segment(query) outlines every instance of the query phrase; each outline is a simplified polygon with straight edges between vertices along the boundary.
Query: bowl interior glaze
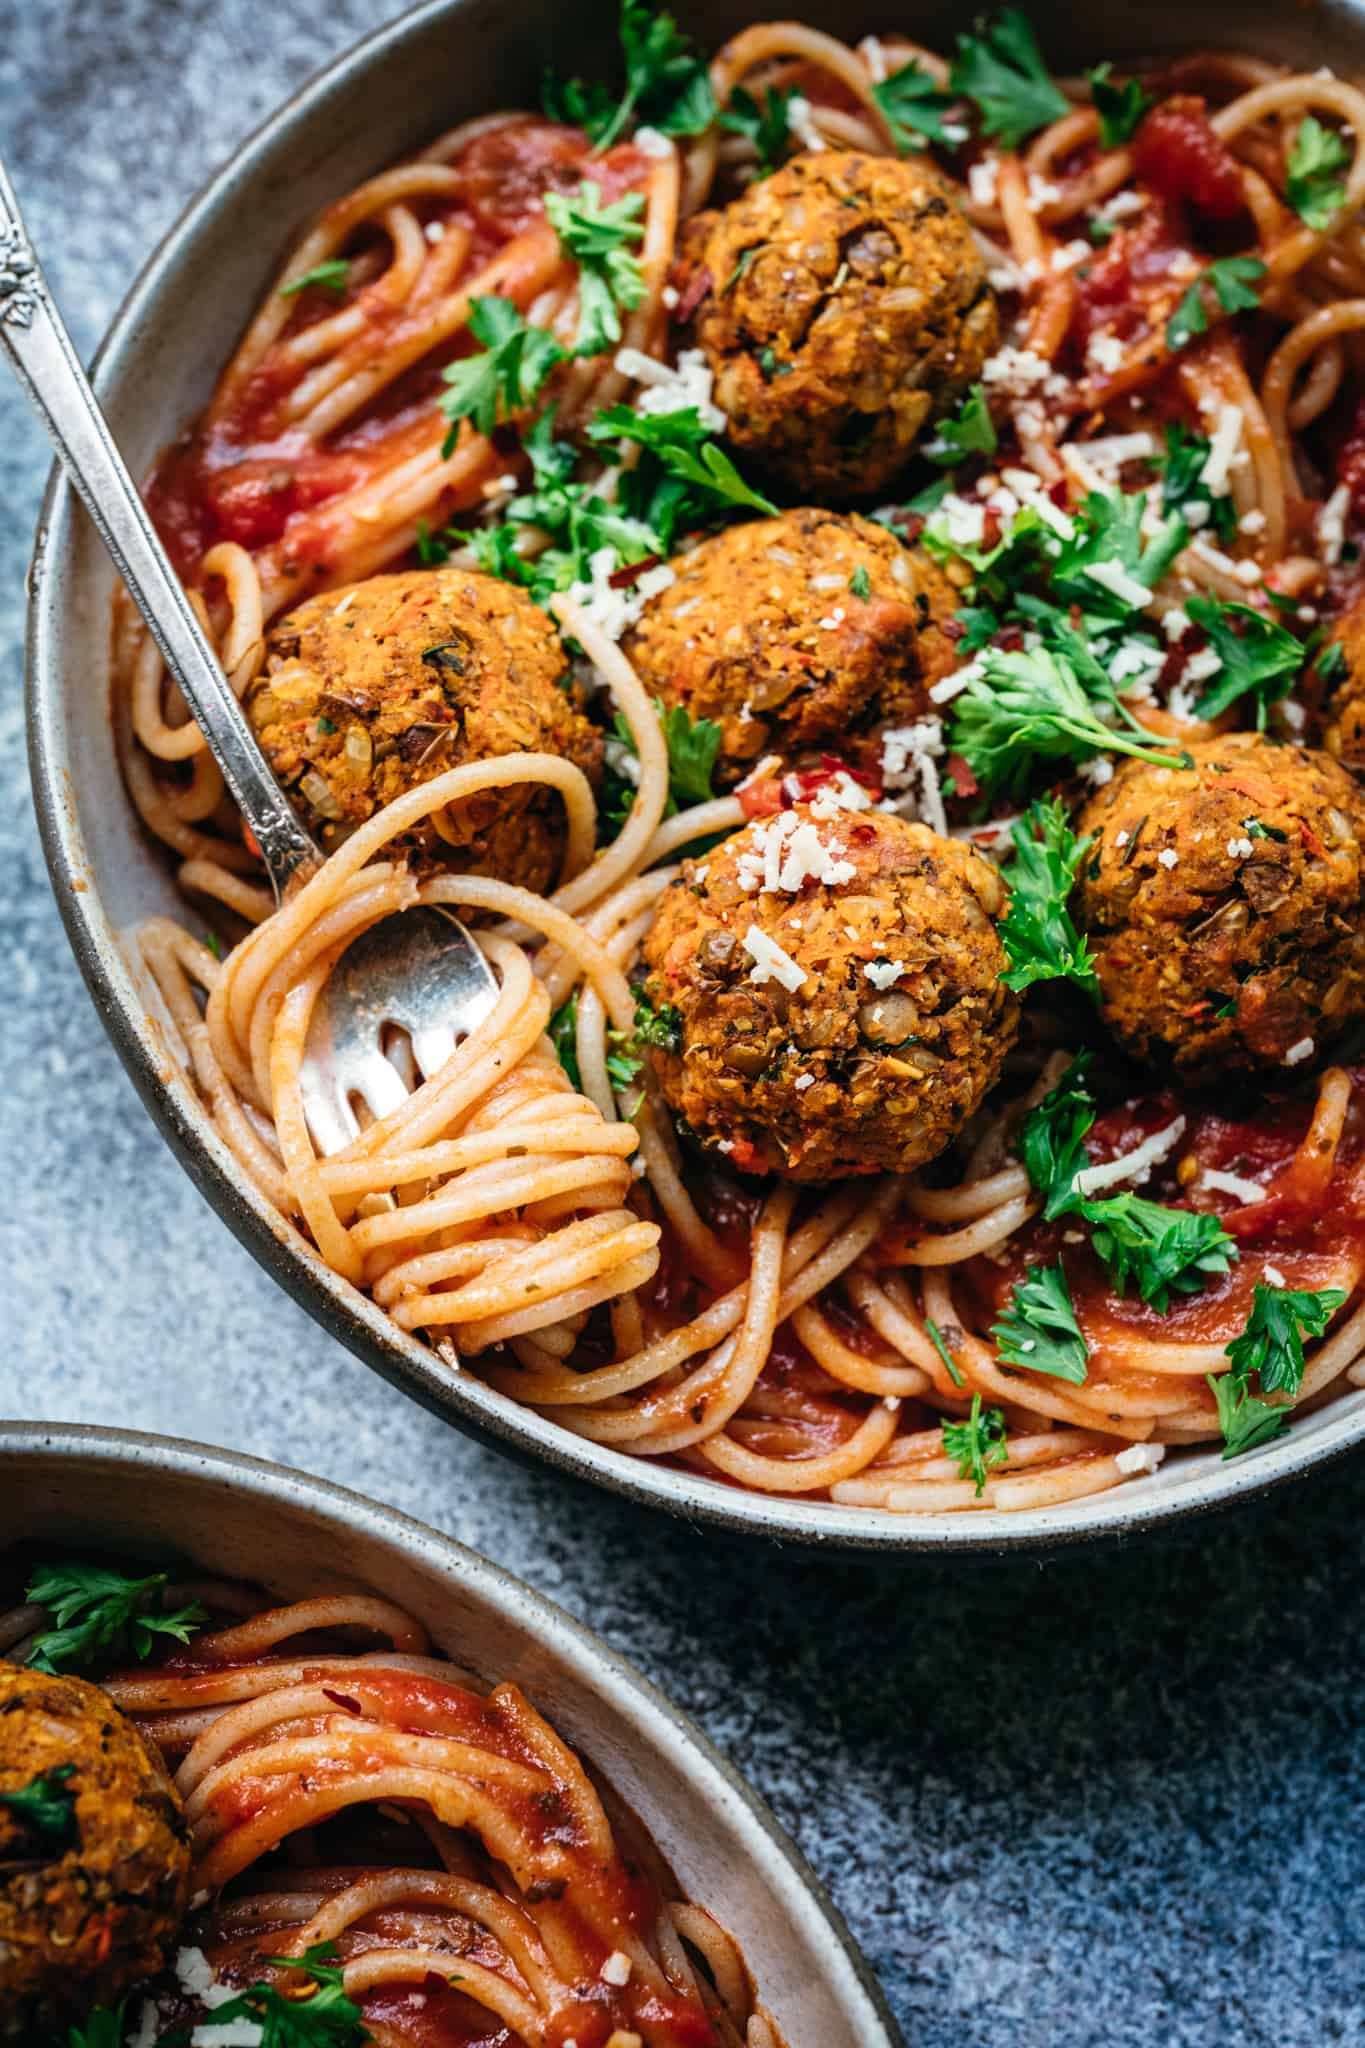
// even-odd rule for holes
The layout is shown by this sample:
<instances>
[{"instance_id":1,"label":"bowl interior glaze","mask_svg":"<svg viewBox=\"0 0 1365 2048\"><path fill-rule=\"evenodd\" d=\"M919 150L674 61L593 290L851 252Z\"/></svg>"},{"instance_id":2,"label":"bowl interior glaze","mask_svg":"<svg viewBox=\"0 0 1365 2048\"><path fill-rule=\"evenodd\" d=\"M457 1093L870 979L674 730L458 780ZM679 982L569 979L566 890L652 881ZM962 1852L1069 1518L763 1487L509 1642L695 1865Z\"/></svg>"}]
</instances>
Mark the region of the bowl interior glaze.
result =
<instances>
[{"instance_id":1,"label":"bowl interior glaze","mask_svg":"<svg viewBox=\"0 0 1365 2048\"><path fill-rule=\"evenodd\" d=\"M753 1495L584 1442L441 1363L327 1268L248 1185L206 1120L129 973L118 934L152 913L185 914L167 872L121 795L108 714L110 567L69 486L54 476L35 543L29 635L30 746L35 799L57 902L98 1009L145 1102L200 1191L272 1275L329 1330L383 1376L463 1429L689 1519L806 1543L893 1553L1032 1550L1131 1532L1251 1496L1365 1440L1365 1392L1299 1420L1284 1441L1234 1465L1210 1451L1169 1461L1159 1474L1106 1494L1034 1513L910 1517ZM432 0L340 58L253 135L191 206L148 263L101 349L96 385L135 473L205 404L216 376L293 235L321 206L426 137L478 110L534 102L543 62L590 73L607 62L616 10L613 0L594 0L568 17L548 0ZM1325 0L1311 8L1220 0L1200 8L1198 41L1365 73L1365 0ZM1191 45L1189 10L1121 0L1107 8L1101 39L1066 5L1031 6L1044 49L1063 67ZM751 6L707 3L677 9L702 47L714 46L755 14ZM949 48L964 16L937 0L896 19L926 44ZM849 35L849 13L820 0L803 11L815 23ZM858 8L858 33L887 19Z\"/></svg>"},{"instance_id":2,"label":"bowl interior glaze","mask_svg":"<svg viewBox=\"0 0 1365 2048\"><path fill-rule=\"evenodd\" d=\"M19 1541L191 1561L206 1571L249 1579L289 1598L355 1585L388 1597L420 1617L442 1649L481 1685L512 1678L645 1822L689 1897L705 1904L736 1937L763 1996L793 2048L904 2048L879 1991L817 1881L767 1810L700 1733L614 1653L550 1602L453 1540L363 1498L280 1467L182 1442L105 1430L0 1423L0 1549Z\"/></svg>"}]
</instances>

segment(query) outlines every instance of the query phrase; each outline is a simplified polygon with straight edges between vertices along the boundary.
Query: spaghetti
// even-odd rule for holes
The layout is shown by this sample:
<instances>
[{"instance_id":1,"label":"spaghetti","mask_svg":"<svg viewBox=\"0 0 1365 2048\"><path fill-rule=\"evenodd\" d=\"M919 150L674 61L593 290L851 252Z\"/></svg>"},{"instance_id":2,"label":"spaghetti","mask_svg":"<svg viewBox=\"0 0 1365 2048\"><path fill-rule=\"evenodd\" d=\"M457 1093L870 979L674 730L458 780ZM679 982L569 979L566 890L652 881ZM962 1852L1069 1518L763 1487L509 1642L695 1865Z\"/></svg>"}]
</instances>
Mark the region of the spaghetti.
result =
<instances>
[{"instance_id":1,"label":"spaghetti","mask_svg":"<svg viewBox=\"0 0 1365 2048\"><path fill-rule=\"evenodd\" d=\"M588 781L556 756L511 754L437 774L361 824L287 907L274 910L203 743L125 602L115 622L116 731L127 786L143 822L175 855L183 888L249 930L223 959L164 919L139 933L140 953L215 1126L247 1173L334 1270L505 1395L626 1456L681 1460L721 1484L905 1513L1042 1507L1149 1474L1168 1449L1218 1439L1217 1377L1263 1286L1341 1292L1348 1306L1309 1355L1294 1401L1312 1406L1365 1379L1365 1213L1358 1073L1347 1064L1238 1118L1152 1094L1102 1116L1088 1139L1091 1168L1113 1165L1183 1118L1171 1149L1131 1176L1219 1223L1234 1247L1216 1281L1156 1306L1121 1296L1079 1231L1043 1217L1041 1195L1014 1154L1023 1117L1059 1082L1068 1023L1046 1009L981 1116L934 1168L806 1193L752 1190L682 1153L650 1070L623 1082L611 1055L635 1030L634 962L681 853L762 813L754 786L675 810L660 719L591 591L580 583L549 602L627 737L635 786L623 829L604 847ZM1365 433L1347 417L1365 371L1365 94L1326 73L1292 75L1249 56L1201 51L1135 75L1149 121L1115 141L1083 81L1050 82L1064 110L1014 150L986 140L952 104L929 137L983 252L1009 337L984 371L1002 453L964 498L972 538L947 573L962 587L1020 505L1054 511L1125 487L1157 448L1152 422L1206 435L1226 460L1227 519L1191 529L1135 617L1179 642L1191 598L1325 618L1355 595L1332 525L1354 518ZM673 259L689 220L758 172L753 123L713 121L682 143L646 127L596 153L581 130L501 112L467 123L334 205L299 245L231 361L206 416L158 468L149 497L240 695L261 675L270 623L296 600L429 555L433 533L497 523L528 474L527 450L508 426L448 428L439 371L469 353L474 302L496 293L561 345L555 427L568 434L668 377L670 318L683 319ZM476 918L501 990L496 1011L444 1067L337 1156L317 1157L302 1111L298 1075L313 1002L341 951L381 916L412 902L449 904ZM893 154L903 143L886 85L909 72L949 103L957 70L899 35L848 45L798 23L756 23L709 66L716 108L785 107L792 149ZM403 838L469 795L532 782L558 791L569 825L562 881L544 898L503 880L410 867ZM614 351L573 359L584 288L541 203L591 177L604 204L639 196L639 290ZM1054 1254L1063 1260L1089 1366L1079 1385L1001 1358L991 1325L1021 1276ZM1230 229L1200 239L1170 193L1204 175L1233 181L1229 217L1249 224L1254 310L1234 318L1213 290ZM1134 729L1187 747L1231 723L1167 682L1135 699ZM1306 121L1335 138L1330 216L1290 204L1290 152ZM1000 1438L988 1466L971 1474L940 1425L974 1421L984 1400L998 1410ZM945 822L989 852L1007 850L1010 818L970 816L958 792ZM548 1021L576 994L576 1087L544 1038ZM925 515L903 506L887 516L913 539ZM341 263L344 304L312 279ZM547 541L531 526L515 542L523 564ZM938 773L921 750L925 785L942 815ZM1282 713L1293 733L1313 707L1290 700Z\"/></svg>"},{"instance_id":2,"label":"spaghetti","mask_svg":"<svg viewBox=\"0 0 1365 2048\"><path fill-rule=\"evenodd\" d=\"M326 2038L371 2039L383 2048L543 2048L572 2041L604 2048L782 2048L776 2029L757 2003L738 1948L703 1907L679 1899L672 1875L634 1817L595 1778L514 1683L481 1691L435 1652L420 1622L387 1600L359 1592L329 1594L274 1607L239 1583L213 1580L164 1589L163 1606L209 1619L205 1631L155 1664L100 1672L99 1683L167 1760L190 1831L193 1901L177 1968L128 2001L129 2039L151 2042L204 2020L244 1986L306 1998L306 1981L286 1963L317 1951L333 1959L358 2024ZM0 1616L0 1648L19 1664L45 1626L44 1610L30 1606Z\"/></svg>"}]
</instances>

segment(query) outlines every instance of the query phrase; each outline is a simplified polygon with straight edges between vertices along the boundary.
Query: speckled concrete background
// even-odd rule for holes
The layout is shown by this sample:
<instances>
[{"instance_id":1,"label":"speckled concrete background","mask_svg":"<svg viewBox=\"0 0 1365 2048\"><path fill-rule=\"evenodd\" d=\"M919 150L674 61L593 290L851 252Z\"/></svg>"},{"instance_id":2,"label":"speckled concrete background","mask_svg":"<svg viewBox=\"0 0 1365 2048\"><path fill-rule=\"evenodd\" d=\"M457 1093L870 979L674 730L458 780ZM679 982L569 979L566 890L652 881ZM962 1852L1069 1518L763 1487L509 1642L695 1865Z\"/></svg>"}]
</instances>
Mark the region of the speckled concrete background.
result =
<instances>
[{"instance_id":1,"label":"speckled concrete background","mask_svg":"<svg viewBox=\"0 0 1365 2048\"><path fill-rule=\"evenodd\" d=\"M71 960L50 898L29 809L21 730L22 583L46 451L0 374L0 853L4 873L0 1253L0 1412L140 1426L244 1448L377 1493L480 1548L589 1621L691 1711L765 1794L826 1880L889 1992L912 2048L1137 2048L1234 2043L1296 2048L1365 2040L1365 1713L1364 1468L1341 1469L1242 1518L1206 1525L1180 1545L969 1572L846 1568L695 1536L476 1449L384 1387L277 1293L199 1199L156 1135L107 1044ZM385 0L273 0L8 0L0 9L0 139L79 346L88 353L155 238L234 143L323 58L396 9Z\"/></svg>"}]
</instances>

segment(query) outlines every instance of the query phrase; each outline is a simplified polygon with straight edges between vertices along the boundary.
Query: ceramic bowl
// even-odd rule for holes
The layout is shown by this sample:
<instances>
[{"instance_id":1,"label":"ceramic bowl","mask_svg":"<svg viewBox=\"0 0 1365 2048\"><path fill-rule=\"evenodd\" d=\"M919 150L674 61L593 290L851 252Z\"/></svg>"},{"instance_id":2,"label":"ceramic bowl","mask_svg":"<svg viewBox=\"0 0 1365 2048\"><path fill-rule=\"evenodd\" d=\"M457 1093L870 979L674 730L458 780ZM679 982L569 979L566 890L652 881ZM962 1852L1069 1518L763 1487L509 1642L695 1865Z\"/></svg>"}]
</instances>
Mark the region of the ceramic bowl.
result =
<instances>
[{"instance_id":1,"label":"ceramic bowl","mask_svg":"<svg viewBox=\"0 0 1365 2048\"><path fill-rule=\"evenodd\" d=\"M464 1430L688 1519L789 1541L892 1553L1035 1550L1145 1530L1263 1492L1365 1440L1365 1392L1300 1419L1281 1444L1227 1465L1215 1450L1171 1459L1154 1478L1025 1516L994 1512L917 1517L742 1493L713 1480L587 1443L486 1387L471 1373L453 1373L320 1262L249 1184L207 1122L129 976L118 934L151 913L185 914L164 864L144 838L120 789L107 708L111 569L70 488L55 476L44 505L32 570L29 657L30 731L34 791L51 878L73 946L103 1021L157 1123L201 1192L268 1271L331 1332L383 1376ZM553 0L432 0L356 46L284 105L202 191L150 259L101 349L96 385L135 474L197 413L291 237L323 205L431 134L478 110L534 102L544 61L589 74L608 61L616 0L589 0L569 15ZM1235 45L1310 66L1365 71L1365 0L1319 0L1310 10L1271 0L1205 0L1196 22L1172 0L1116 0L1097 34L1069 6L1035 1L1030 10L1045 48L1062 67L1201 43ZM679 5L701 48L712 47L755 14L751 4ZM914 9L913 33L928 46L949 47L963 20L960 8L937 0ZM878 26L888 17L810 0L802 12L842 35Z\"/></svg>"},{"instance_id":2,"label":"ceramic bowl","mask_svg":"<svg viewBox=\"0 0 1365 2048\"><path fill-rule=\"evenodd\" d=\"M180 1441L94 1428L0 1423L0 1545L46 1543L83 1551L186 1557L206 1572L252 1581L285 1598L301 1598L347 1586L373 1590L418 1615L444 1653L482 1684L514 1679L561 1734L597 1768L643 1822L688 1896L704 1904L737 1939L765 2003L792 2048L905 2048L881 1994L812 1871L763 1805L702 1734L610 1649L561 1610L466 1547L369 1499L281 1467Z\"/></svg>"}]
</instances>

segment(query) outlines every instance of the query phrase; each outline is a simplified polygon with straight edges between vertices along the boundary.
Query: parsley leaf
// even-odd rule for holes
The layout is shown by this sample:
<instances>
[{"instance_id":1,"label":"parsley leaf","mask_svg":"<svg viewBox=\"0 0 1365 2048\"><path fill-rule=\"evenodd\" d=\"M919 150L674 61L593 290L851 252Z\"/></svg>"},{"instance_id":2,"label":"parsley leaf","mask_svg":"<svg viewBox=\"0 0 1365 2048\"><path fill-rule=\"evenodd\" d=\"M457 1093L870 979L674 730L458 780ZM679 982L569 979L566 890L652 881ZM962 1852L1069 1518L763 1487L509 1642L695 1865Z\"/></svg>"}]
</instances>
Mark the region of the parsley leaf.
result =
<instances>
[{"instance_id":1,"label":"parsley leaf","mask_svg":"<svg viewBox=\"0 0 1365 2048\"><path fill-rule=\"evenodd\" d=\"M441 374L447 387L440 400L441 411L453 422L442 451L444 457L454 449L458 422L468 416L481 434L490 435L497 424L531 405L554 368L565 359L565 353L551 332L528 323L512 300L487 294L472 300L469 326L484 347L448 365Z\"/></svg>"},{"instance_id":2,"label":"parsley leaf","mask_svg":"<svg viewBox=\"0 0 1365 2048\"><path fill-rule=\"evenodd\" d=\"M1250 606L1204 597L1189 598L1184 608L1193 623L1204 631L1223 665L1195 706L1198 716L1212 720L1245 695L1254 696L1258 729L1264 729L1267 707L1282 699L1291 690L1304 661L1304 649L1293 634Z\"/></svg>"},{"instance_id":3,"label":"parsley leaf","mask_svg":"<svg viewBox=\"0 0 1365 2048\"><path fill-rule=\"evenodd\" d=\"M1112 1197L1078 1202L1079 1211L1094 1225L1093 1243L1120 1296L1134 1283L1142 1300L1165 1314L1172 1293L1196 1293L1212 1278L1225 1273L1238 1254L1235 1244L1215 1215L1161 1205L1128 1191Z\"/></svg>"},{"instance_id":4,"label":"parsley leaf","mask_svg":"<svg viewBox=\"0 0 1365 2048\"><path fill-rule=\"evenodd\" d=\"M960 36L950 79L951 90L970 99L980 111L984 135L998 137L1005 150L1015 149L1028 135L1069 113L1070 105L1049 74L1026 15L1016 9L1007 9L978 36Z\"/></svg>"},{"instance_id":5,"label":"parsley leaf","mask_svg":"<svg viewBox=\"0 0 1365 2048\"><path fill-rule=\"evenodd\" d=\"M1230 1377L1244 1388L1253 1372L1258 1376L1262 1393L1298 1393L1305 1367L1302 1336L1320 1337L1347 1297L1343 1290L1300 1291L1256 1283L1252 1308L1243 1332L1225 1348L1231 1363Z\"/></svg>"},{"instance_id":6,"label":"parsley leaf","mask_svg":"<svg viewBox=\"0 0 1365 2048\"><path fill-rule=\"evenodd\" d=\"M1096 1118L1096 1103L1084 1081L1094 1054L1083 1050L1074 1058L1056 1086L1024 1118L1016 1148L1034 1188L1045 1197L1043 1217L1051 1221L1073 1209L1076 1201L1072 1185L1076 1174L1090 1163L1084 1140Z\"/></svg>"},{"instance_id":7,"label":"parsley leaf","mask_svg":"<svg viewBox=\"0 0 1365 2048\"><path fill-rule=\"evenodd\" d=\"M38 1567L25 1591L25 1600L46 1608L56 1625L36 1637L28 1659L32 1667L54 1673L89 1665L100 1655L148 1657L158 1635L169 1636L184 1643L207 1616L197 1601L168 1614L150 1607L151 1598L169 1579L164 1571L136 1580L109 1568L76 1562Z\"/></svg>"},{"instance_id":8,"label":"parsley leaf","mask_svg":"<svg viewBox=\"0 0 1365 2048\"><path fill-rule=\"evenodd\" d=\"M1286 195L1289 203L1309 227L1320 232L1329 229L1343 205L1347 183L1341 175L1351 162L1351 152L1340 133L1323 125L1311 113L1302 119L1288 157Z\"/></svg>"},{"instance_id":9,"label":"parsley leaf","mask_svg":"<svg viewBox=\"0 0 1365 2048\"><path fill-rule=\"evenodd\" d=\"M643 994L636 990L635 1033L639 1041L665 1051L676 1053L681 1049L683 1029L682 1013L677 1006L666 1002L655 1009Z\"/></svg>"},{"instance_id":10,"label":"parsley leaf","mask_svg":"<svg viewBox=\"0 0 1365 2048\"><path fill-rule=\"evenodd\" d=\"M318 287L340 294L347 290L351 265L349 260L337 258L322 262L280 288L279 296L291 297L311 287Z\"/></svg>"},{"instance_id":11,"label":"parsley leaf","mask_svg":"<svg viewBox=\"0 0 1365 2048\"><path fill-rule=\"evenodd\" d=\"M303 1958L273 1957L278 1965L303 1971L317 1987L305 1999L288 1998L270 1986L258 1984L214 2007L211 2016L215 2029L240 2021L255 2021L261 2030L261 2048L354 2048L371 2038L363 2025L361 2009L345 1995L342 1969L326 1960L336 1954L334 1943L321 1943L307 1950Z\"/></svg>"},{"instance_id":12,"label":"parsley leaf","mask_svg":"<svg viewBox=\"0 0 1365 2048\"><path fill-rule=\"evenodd\" d=\"M756 153L762 175L781 165L791 146L792 136L788 118L791 101L797 96L792 88L768 87L759 102L745 87L737 86L732 91L729 102L719 115L719 126L750 139Z\"/></svg>"},{"instance_id":13,"label":"parsley leaf","mask_svg":"<svg viewBox=\"0 0 1365 2048\"><path fill-rule=\"evenodd\" d=\"M723 449L710 438L710 432L695 406L661 413L638 413L623 404L598 413L587 431L592 442L623 440L636 443L652 452L665 476L693 487L674 509L668 524L668 539L681 521L699 522L729 508L745 508L774 517L778 508L747 484Z\"/></svg>"},{"instance_id":14,"label":"parsley leaf","mask_svg":"<svg viewBox=\"0 0 1365 2048\"><path fill-rule=\"evenodd\" d=\"M1102 579L1112 564L1122 571L1126 578L1150 591L1164 576L1189 536L1184 521L1173 514L1148 538L1142 529L1148 494L1091 491L1075 520L1075 534L1063 544L1052 569L1053 595L1118 620L1126 620L1137 607L1133 597Z\"/></svg>"},{"instance_id":15,"label":"parsley leaf","mask_svg":"<svg viewBox=\"0 0 1365 2048\"><path fill-rule=\"evenodd\" d=\"M1233 499L1228 493L1215 496L1201 478L1211 450L1211 443L1206 437L1188 430L1179 423L1168 423L1164 429L1165 449L1163 455L1154 459L1162 477L1162 503L1167 510L1182 513L1192 504L1206 504L1213 528L1224 541L1232 540L1237 530L1237 515Z\"/></svg>"},{"instance_id":16,"label":"parsley leaf","mask_svg":"<svg viewBox=\"0 0 1365 2048\"><path fill-rule=\"evenodd\" d=\"M954 96L940 89L931 75L913 60L872 87L872 96L886 121L898 151L902 154L925 148L925 138L950 147L956 139L944 126L944 117L955 105Z\"/></svg>"},{"instance_id":17,"label":"parsley leaf","mask_svg":"<svg viewBox=\"0 0 1365 2048\"><path fill-rule=\"evenodd\" d=\"M572 481L579 453L571 444L554 440L552 415L547 411L522 436L522 447L533 467L533 488L510 501L499 526L472 529L455 537L473 549L480 568L530 589L538 603L578 582L591 582L593 558L603 553L622 566L667 553L668 538L634 515L621 503L606 499L589 486ZM531 556L522 555L517 545L517 528L532 527L550 543Z\"/></svg>"},{"instance_id":18,"label":"parsley leaf","mask_svg":"<svg viewBox=\"0 0 1365 2048\"><path fill-rule=\"evenodd\" d=\"M1034 1269L1014 1286L1009 1307L991 1330L1003 1361L1081 1385L1087 1377L1088 1348L1076 1320L1064 1269L1060 1261L1056 1265Z\"/></svg>"},{"instance_id":19,"label":"parsley leaf","mask_svg":"<svg viewBox=\"0 0 1365 2048\"><path fill-rule=\"evenodd\" d=\"M577 356L594 357L621 340L620 309L632 310L643 300L645 286L640 260L631 250L642 240L643 195L634 191L603 207L599 185L586 180L575 197L547 191L544 201L545 214L565 253L577 263L579 274L579 315L574 347Z\"/></svg>"},{"instance_id":20,"label":"parsley leaf","mask_svg":"<svg viewBox=\"0 0 1365 2048\"><path fill-rule=\"evenodd\" d=\"M933 1319L926 1317L925 1322L926 1331L950 1378L955 1386L960 1387L964 1384L962 1374L946 1343L943 1333Z\"/></svg>"},{"instance_id":21,"label":"parsley leaf","mask_svg":"<svg viewBox=\"0 0 1365 2048\"><path fill-rule=\"evenodd\" d=\"M1021 991L1040 981L1060 978L1073 980L1094 997L1099 987L1087 940L1079 933L1068 907L1069 897L1092 839L1078 840L1069 825L1066 809L1060 799L1034 802L1010 830L1015 852L1004 873L1011 895L997 930L1011 965L1000 977L1010 988Z\"/></svg>"},{"instance_id":22,"label":"parsley leaf","mask_svg":"<svg viewBox=\"0 0 1365 2048\"><path fill-rule=\"evenodd\" d=\"M712 779L723 731L719 724L703 717L693 720L682 704L666 707L654 700L668 751L669 777L669 797L664 816L670 816L693 805L711 800L715 794ZM633 755L637 753L634 736L619 710L615 715L612 737ZM633 800L633 790L628 784L623 794L623 815Z\"/></svg>"},{"instance_id":23,"label":"parsley leaf","mask_svg":"<svg viewBox=\"0 0 1365 2048\"><path fill-rule=\"evenodd\" d=\"M978 382L969 389L955 417L938 422L934 437L922 450L927 458L938 466L953 466L973 454L992 455L998 446L998 437L982 385Z\"/></svg>"},{"instance_id":24,"label":"parsley leaf","mask_svg":"<svg viewBox=\"0 0 1365 2048\"><path fill-rule=\"evenodd\" d=\"M28 1833L53 1849L60 1849L74 1840L77 1832L74 1793L65 1787L75 1772L75 1763L64 1763L34 1777L26 1786L10 1792L0 1791L0 1803Z\"/></svg>"},{"instance_id":25,"label":"parsley leaf","mask_svg":"<svg viewBox=\"0 0 1365 2048\"><path fill-rule=\"evenodd\" d=\"M117 2007L100 2006L89 2012L79 2024L70 2027L61 2048L124 2048L127 2023L127 2001L123 2000Z\"/></svg>"},{"instance_id":26,"label":"parsley leaf","mask_svg":"<svg viewBox=\"0 0 1365 2048\"><path fill-rule=\"evenodd\" d=\"M954 1421L945 1419L940 1423L945 1455L957 1463L959 1478L972 1480L977 1498L984 1492L989 1469L1008 1463L1005 1416L999 1408L982 1409L980 1393L974 1393L970 1412L966 1419Z\"/></svg>"},{"instance_id":27,"label":"parsley leaf","mask_svg":"<svg viewBox=\"0 0 1365 2048\"><path fill-rule=\"evenodd\" d=\"M578 995L576 990L553 1014L547 1026L547 1033L559 1062L574 1088L581 1091L582 1079L577 1054L576 1042Z\"/></svg>"},{"instance_id":28,"label":"parsley leaf","mask_svg":"<svg viewBox=\"0 0 1365 2048\"><path fill-rule=\"evenodd\" d=\"M1216 1401L1219 1422L1225 1441L1222 1459L1227 1460L1264 1445L1285 1434L1288 1426L1286 1410L1258 1399L1237 1383L1233 1375L1228 1373L1220 1376L1209 1374L1207 1379Z\"/></svg>"},{"instance_id":29,"label":"parsley leaf","mask_svg":"<svg viewBox=\"0 0 1365 2048\"><path fill-rule=\"evenodd\" d=\"M1100 118L1100 140L1105 149L1120 147L1129 141L1154 100L1142 87L1138 80L1130 77L1120 84L1112 80L1112 63L1107 61L1085 73L1091 88L1093 102Z\"/></svg>"},{"instance_id":30,"label":"parsley leaf","mask_svg":"<svg viewBox=\"0 0 1365 2048\"><path fill-rule=\"evenodd\" d=\"M609 1028L607 1032L608 1047L605 1064L608 1080L615 1091L620 1092L631 1086L637 1081L642 1065L638 1050L638 1042L635 1033L625 1033Z\"/></svg>"},{"instance_id":31,"label":"parsley leaf","mask_svg":"<svg viewBox=\"0 0 1365 2048\"><path fill-rule=\"evenodd\" d=\"M696 56L671 15L653 8L647 0L622 0L619 30L626 80L624 96L616 103L606 88L576 80L560 82L548 71L542 85L542 105L551 118L582 126L603 151L622 134L632 118L673 137L702 133L716 119L716 106L706 67Z\"/></svg>"},{"instance_id":32,"label":"parsley leaf","mask_svg":"<svg viewBox=\"0 0 1365 2048\"><path fill-rule=\"evenodd\" d=\"M1257 294L1248 288L1266 275L1266 265L1258 258L1231 256L1215 260L1187 289L1167 325L1166 343L1173 351L1182 348L1195 336L1206 332L1209 324L1209 308L1205 288L1211 288L1221 309L1229 315L1245 310L1253 310L1260 304Z\"/></svg>"},{"instance_id":33,"label":"parsley leaf","mask_svg":"<svg viewBox=\"0 0 1365 2048\"><path fill-rule=\"evenodd\" d=\"M1009 652L991 648L981 655L981 669L954 700L948 751L961 754L989 800L1003 793L1021 797L1038 760L1080 762L1107 751L1117 751L1164 766L1181 766L1185 757L1165 752L1160 741L1137 730L1119 731L1102 721L1070 662L1046 648Z\"/></svg>"}]
</instances>

